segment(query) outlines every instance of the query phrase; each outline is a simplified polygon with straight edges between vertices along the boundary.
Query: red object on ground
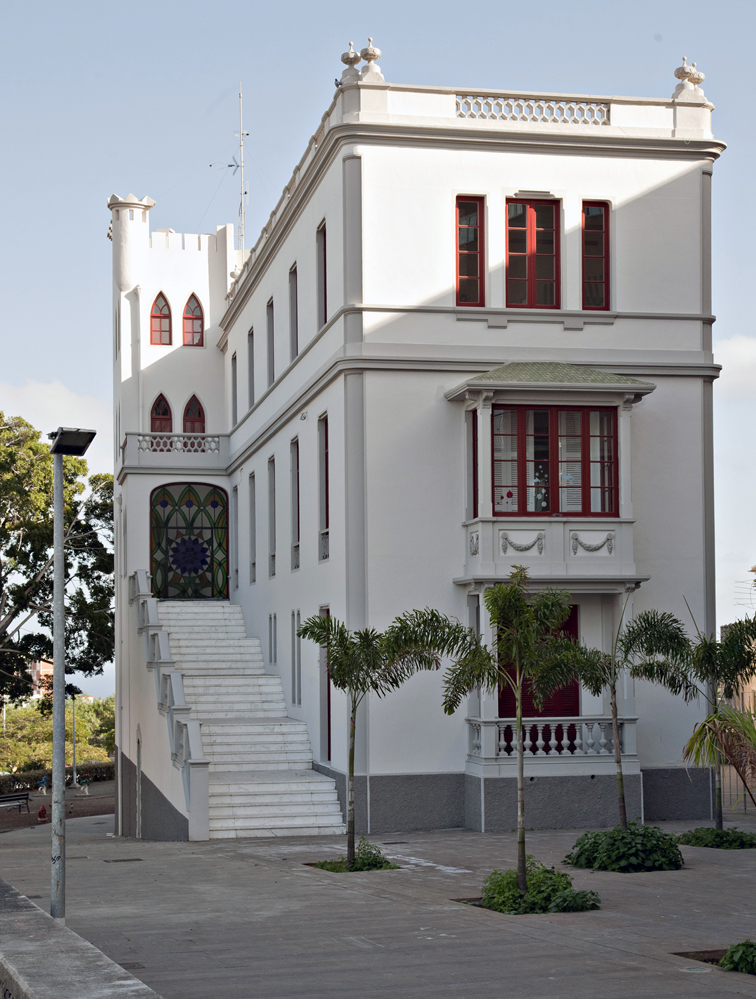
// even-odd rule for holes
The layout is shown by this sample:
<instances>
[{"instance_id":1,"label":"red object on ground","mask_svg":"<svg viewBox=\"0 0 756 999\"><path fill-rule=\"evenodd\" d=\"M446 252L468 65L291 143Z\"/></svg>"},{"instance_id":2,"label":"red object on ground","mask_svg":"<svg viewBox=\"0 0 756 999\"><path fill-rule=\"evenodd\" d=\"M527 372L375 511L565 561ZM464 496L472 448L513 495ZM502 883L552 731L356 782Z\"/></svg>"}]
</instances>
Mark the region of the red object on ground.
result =
<instances>
[{"instance_id":1,"label":"red object on ground","mask_svg":"<svg viewBox=\"0 0 756 999\"><path fill-rule=\"evenodd\" d=\"M38 821L43 824L46 820L47 814L46 806L42 805L38 813Z\"/></svg>"}]
</instances>

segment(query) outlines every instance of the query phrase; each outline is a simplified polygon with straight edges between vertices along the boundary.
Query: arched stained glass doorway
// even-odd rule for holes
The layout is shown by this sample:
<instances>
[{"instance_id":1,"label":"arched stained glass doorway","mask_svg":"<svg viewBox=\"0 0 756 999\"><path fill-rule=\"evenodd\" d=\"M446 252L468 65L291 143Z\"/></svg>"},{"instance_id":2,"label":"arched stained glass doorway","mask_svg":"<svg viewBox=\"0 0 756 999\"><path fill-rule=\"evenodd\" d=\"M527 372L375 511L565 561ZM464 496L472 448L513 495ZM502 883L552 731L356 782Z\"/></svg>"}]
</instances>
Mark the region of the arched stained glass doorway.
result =
<instances>
[{"instance_id":1,"label":"arched stained glass doorway","mask_svg":"<svg viewBox=\"0 0 756 999\"><path fill-rule=\"evenodd\" d=\"M165 599L199 599L228 598L228 502L225 490L203 483L174 483L154 489L151 496L151 566L153 595Z\"/></svg>"}]
</instances>

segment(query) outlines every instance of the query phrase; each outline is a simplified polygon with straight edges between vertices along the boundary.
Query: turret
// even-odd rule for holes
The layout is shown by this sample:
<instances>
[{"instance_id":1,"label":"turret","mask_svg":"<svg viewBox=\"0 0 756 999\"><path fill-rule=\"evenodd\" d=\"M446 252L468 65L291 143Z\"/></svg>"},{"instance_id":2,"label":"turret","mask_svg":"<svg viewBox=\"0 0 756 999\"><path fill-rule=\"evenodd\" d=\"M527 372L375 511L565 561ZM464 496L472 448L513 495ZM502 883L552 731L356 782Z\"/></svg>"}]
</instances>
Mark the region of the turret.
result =
<instances>
[{"instance_id":1,"label":"turret","mask_svg":"<svg viewBox=\"0 0 756 999\"><path fill-rule=\"evenodd\" d=\"M129 194L125 199L113 194L108 201L112 216L110 233L113 243L114 265L114 279L120 291L126 293L132 290L139 282L144 260L144 254L149 247L149 232L148 213L156 202L148 196L139 201L134 194Z\"/></svg>"}]
</instances>

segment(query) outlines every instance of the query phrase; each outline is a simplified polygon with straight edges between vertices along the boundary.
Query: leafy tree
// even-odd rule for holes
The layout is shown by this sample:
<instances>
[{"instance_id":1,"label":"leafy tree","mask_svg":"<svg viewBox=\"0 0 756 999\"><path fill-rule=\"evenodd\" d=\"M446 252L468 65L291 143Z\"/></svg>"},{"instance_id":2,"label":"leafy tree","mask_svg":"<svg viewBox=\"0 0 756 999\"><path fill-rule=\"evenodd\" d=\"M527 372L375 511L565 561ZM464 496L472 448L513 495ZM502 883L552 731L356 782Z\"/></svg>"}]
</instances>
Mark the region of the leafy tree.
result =
<instances>
[{"instance_id":1,"label":"leafy tree","mask_svg":"<svg viewBox=\"0 0 756 999\"><path fill-rule=\"evenodd\" d=\"M444 709L448 714L454 713L467 695L479 688L496 694L506 683L514 693L516 705L517 790L518 806L518 889L527 892L527 863L525 842L524 769L524 747L522 716L523 691L527 681L531 684L536 703L541 705L549 695L581 673L599 653L583 648L560 632L571 612L570 597L567 591L548 589L529 595L527 569L515 565L507 583L499 584L486 590L484 597L493 628L494 642L491 649L481 645L460 649L445 678Z\"/></svg>"},{"instance_id":2,"label":"leafy tree","mask_svg":"<svg viewBox=\"0 0 756 999\"><path fill-rule=\"evenodd\" d=\"M0 696L6 701L24 699L32 690L28 665L33 659L52 658L53 534L53 461L48 445L31 425L19 417L6 418L0 411ZM113 487L111 475L96 474L88 478L89 491L85 496L87 465L83 459L65 456L63 460L66 592L66 672L80 671L88 675L102 672L103 665L112 659L114 648L112 518Z\"/></svg>"},{"instance_id":3,"label":"leafy tree","mask_svg":"<svg viewBox=\"0 0 756 999\"><path fill-rule=\"evenodd\" d=\"M458 652L470 656L480 644L474 632L434 610L427 609L402 614L382 633L372 628L351 631L337 619L320 615L307 618L297 633L327 649L329 674L332 685L348 694L350 717L347 786L347 868L354 869L355 857L354 782L355 740L358 708L368 693L382 697L398 687L417 671L438 669L443 655Z\"/></svg>"},{"instance_id":4,"label":"leafy tree","mask_svg":"<svg viewBox=\"0 0 756 999\"><path fill-rule=\"evenodd\" d=\"M6 710L5 730L0 731L0 772L20 772L51 767L52 761L52 716L39 711L33 702L22 706L9 706ZM82 700L77 700L76 723L77 759L81 761L106 762L109 757L105 748L96 744L99 721L95 705ZM70 700L66 702L66 763L72 763L72 706Z\"/></svg>"},{"instance_id":5,"label":"leafy tree","mask_svg":"<svg viewBox=\"0 0 756 999\"><path fill-rule=\"evenodd\" d=\"M602 653L596 650L584 660L576 677L596 697L606 690L610 693L614 754L617 778L617 788L620 824L623 829L628 828L617 704L617 684L623 671L643 670L652 661L656 670L660 668L671 669L685 660L690 645L681 622L672 615L651 610L642 612L623 628L624 615L627 604L626 599L610 653Z\"/></svg>"},{"instance_id":6,"label":"leafy tree","mask_svg":"<svg viewBox=\"0 0 756 999\"><path fill-rule=\"evenodd\" d=\"M701 766L713 767L715 774L715 823L717 829L723 829L721 771L721 762L726 756L723 749L727 735L731 728L731 720L724 702L729 701L756 675L756 616L733 623L725 630L720 640L702 634L696 625L696 640L690 640L685 658L673 661L649 660L633 667L633 675L645 678L664 686L687 702L703 697L708 703L710 711L706 719L695 726L693 734L684 749L683 756Z\"/></svg>"}]
</instances>

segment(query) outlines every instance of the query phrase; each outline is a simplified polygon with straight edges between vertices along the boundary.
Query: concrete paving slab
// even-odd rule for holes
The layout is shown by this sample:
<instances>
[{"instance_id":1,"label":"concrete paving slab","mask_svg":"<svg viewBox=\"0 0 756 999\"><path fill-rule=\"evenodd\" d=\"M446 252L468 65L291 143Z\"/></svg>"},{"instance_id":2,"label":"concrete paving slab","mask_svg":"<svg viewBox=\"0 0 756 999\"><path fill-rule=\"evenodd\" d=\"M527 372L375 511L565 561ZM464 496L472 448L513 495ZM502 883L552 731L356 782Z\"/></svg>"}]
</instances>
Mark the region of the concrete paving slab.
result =
<instances>
[{"instance_id":1,"label":"concrete paving slab","mask_svg":"<svg viewBox=\"0 0 756 999\"><path fill-rule=\"evenodd\" d=\"M672 952L722 948L756 933L756 851L718 851L683 847L687 867L679 872L627 875L573 871L576 887L598 890L603 909L587 913L508 917L454 901L479 895L483 878L495 867L514 866L516 849L514 834L480 834L465 830L384 834L370 837L403 867L393 871L333 875L304 864L344 852L344 837L255 839L190 843L160 843L108 838L96 819L84 818L68 822L68 854L88 858L68 865L67 924L119 964L143 964L131 972L167 999L327 999L359 996L363 999L465 999L482 993L488 999L584 999L585 995L718 999L736 995L756 997L756 979L677 957ZM31 828L0 837L0 874L23 892L49 893L49 829ZM529 832L528 851L544 862L559 864L580 831ZM668 823L665 827L680 831L692 824ZM104 863L138 856L140 863Z\"/></svg>"}]
</instances>

